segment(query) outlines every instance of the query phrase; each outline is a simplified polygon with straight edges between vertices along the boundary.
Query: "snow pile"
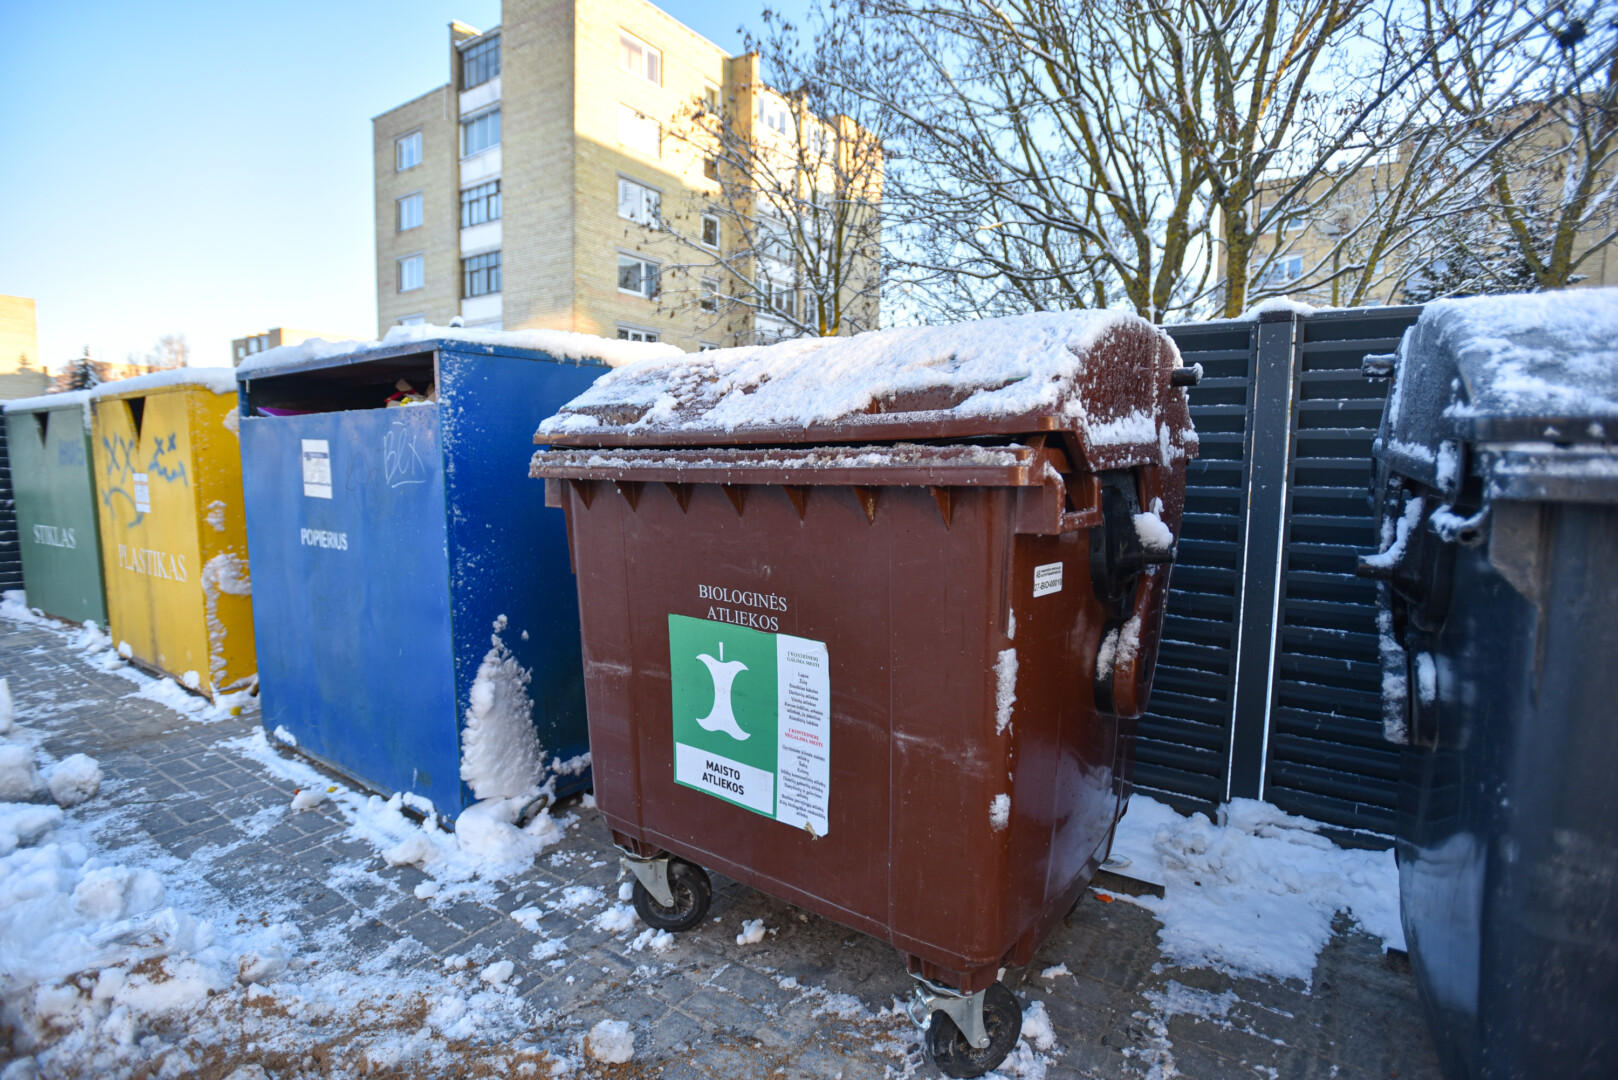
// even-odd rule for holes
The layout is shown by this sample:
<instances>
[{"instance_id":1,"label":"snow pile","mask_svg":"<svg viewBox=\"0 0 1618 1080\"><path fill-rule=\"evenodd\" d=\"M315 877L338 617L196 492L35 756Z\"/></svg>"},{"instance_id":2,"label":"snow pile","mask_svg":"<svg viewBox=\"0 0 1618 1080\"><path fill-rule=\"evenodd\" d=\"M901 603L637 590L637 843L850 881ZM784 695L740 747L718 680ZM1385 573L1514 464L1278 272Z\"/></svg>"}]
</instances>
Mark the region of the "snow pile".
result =
<instances>
[{"instance_id":1,"label":"snow pile","mask_svg":"<svg viewBox=\"0 0 1618 1080\"><path fill-rule=\"evenodd\" d=\"M92 401L129 394L145 394L161 390L193 387L209 390L218 395L235 395L237 390L235 369L227 367L180 367L105 383L85 392Z\"/></svg>"},{"instance_id":2,"label":"snow pile","mask_svg":"<svg viewBox=\"0 0 1618 1080\"><path fill-rule=\"evenodd\" d=\"M503 614L495 620L490 649L484 657L470 691L462 737L461 776L478 799L507 798L533 794L543 775L544 752L532 721L533 703L527 692L532 673L519 664L500 636L508 622Z\"/></svg>"},{"instance_id":3,"label":"snow pile","mask_svg":"<svg viewBox=\"0 0 1618 1080\"><path fill-rule=\"evenodd\" d=\"M1318 833L1319 824L1255 800L1237 799L1219 809L1217 824L1200 813L1184 818L1165 805L1135 794L1114 843L1114 857L1130 859L1130 875L1165 885L1165 896L1116 897L1148 908L1164 923L1159 935L1163 953L1171 963L1191 967L1209 967L1232 975L1310 981L1318 952L1332 936L1332 916L1345 911L1388 948L1403 949L1397 872L1392 851L1345 850Z\"/></svg>"},{"instance_id":4,"label":"snow pile","mask_svg":"<svg viewBox=\"0 0 1618 1080\"><path fill-rule=\"evenodd\" d=\"M763 941L767 930L762 919L744 920L742 931L736 938L736 945L745 946L757 944Z\"/></svg>"},{"instance_id":5,"label":"snow pile","mask_svg":"<svg viewBox=\"0 0 1618 1080\"><path fill-rule=\"evenodd\" d=\"M44 773L46 787L54 801L61 807L72 807L84 802L98 794L103 777L98 761L79 752L48 767Z\"/></svg>"},{"instance_id":6,"label":"snow pile","mask_svg":"<svg viewBox=\"0 0 1618 1080\"><path fill-rule=\"evenodd\" d=\"M12 729L14 721L14 706L9 686L9 678L0 677L0 735L8 734Z\"/></svg>"},{"instance_id":7,"label":"snow pile","mask_svg":"<svg viewBox=\"0 0 1618 1080\"><path fill-rule=\"evenodd\" d=\"M91 396L91 390L76 390L11 400L3 402L3 411L8 414L15 412L29 412L78 406L86 410ZM90 427L88 411L84 415L86 428Z\"/></svg>"},{"instance_id":8,"label":"snow pile","mask_svg":"<svg viewBox=\"0 0 1618 1080\"><path fill-rule=\"evenodd\" d=\"M634 928L637 918L634 907L621 903L615 905L598 915L594 922L595 926L602 931L609 934L619 934Z\"/></svg>"},{"instance_id":9,"label":"snow pile","mask_svg":"<svg viewBox=\"0 0 1618 1080\"><path fill-rule=\"evenodd\" d=\"M289 808L296 813L317 808L326 801L327 793L318 787L299 788L290 803Z\"/></svg>"},{"instance_id":10,"label":"snow pile","mask_svg":"<svg viewBox=\"0 0 1618 1080\"><path fill-rule=\"evenodd\" d=\"M33 750L26 746L8 743L0 745L0 800L11 802L25 802L33 798L41 788L41 780L36 767Z\"/></svg>"},{"instance_id":11,"label":"snow pile","mask_svg":"<svg viewBox=\"0 0 1618 1080\"><path fill-rule=\"evenodd\" d=\"M1160 517L1163 509L1161 500L1154 498L1152 509L1133 515L1132 519L1137 536L1143 547L1149 551L1168 551L1173 549L1175 543L1173 533Z\"/></svg>"},{"instance_id":12,"label":"snow pile","mask_svg":"<svg viewBox=\"0 0 1618 1080\"><path fill-rule=\"evenodd\" d=\"M525 825L518 824L533 798L487 799L460 812L452 832L445 832L429 804L414 807L426 814L419 822L404 813L408 799L425 804L420 798L397 792L390 798L361 794L333 781L302 761L282 756L271 745L261 726L249 735L220 743L304 791L323 791L335 810L348 822L348 835L377 849L388 865L415 865L440 884L468 883L481 879L500 879L526 871L538 854L561 840L574 818L555 819L547 808L539 810ZM590 890L600 903L599 890ZM549 793L541 787L539 798Z\"/></svg>"},{"instance_id":13,"label":"snow pile","mask_svg":"<svg viewBox=\"0 0 1618 1080\"><path fill-rule=\"evenodd\" d=\"M1093 419L1098 425L1116 422L1117 417L1089 417L1073 386L1084 372L1087 354L1117 333L1144 332L1173 347L1153 326L1136 316L1113 310L1033 314L946 326L891 329L844 337L795 339L772 345L715 350L676 359L643 360L608 373L539 428L540 437L592 429L603 424L635 430L678 428L735 430L749 427L806 426L868 415L885 399L925 395L930 407L961 417L1005 417L1059 411L1077 420ZM1156 443L1155 424L1145 436Z\"/></svg>"},{"instance_id":14,"label":"snow pile","mask_svg":"<svg viewBox=\"0 0 1618 1080\"><path fill-rule=\"evenodd\" d=\"M593 1026L587 1038L588 1050L591 1057L605 1064L625 1064L632 1060L634 1052L634 1038L628 1022L618 1020L603 1020Z\"/></svg>"},{"instance_id":15,"label":"snow pile","mask_svg":"<svg viewBox=\"0 0 1618 1080\"><path fill-rule=\"evenodd\" d=\"M571 331L547 330L493 331L425 325L392 327L381 341L307 339L302 343L268 349L245 359L235 371L237 379L244 380L282 374L322 359L351 356L371 350L443 340L500 348L538 351L560 360L600 361L612 367L646 359L685 355L677 347L664 343L640 343L607 339Z\"/></svg>"}]
</instances>

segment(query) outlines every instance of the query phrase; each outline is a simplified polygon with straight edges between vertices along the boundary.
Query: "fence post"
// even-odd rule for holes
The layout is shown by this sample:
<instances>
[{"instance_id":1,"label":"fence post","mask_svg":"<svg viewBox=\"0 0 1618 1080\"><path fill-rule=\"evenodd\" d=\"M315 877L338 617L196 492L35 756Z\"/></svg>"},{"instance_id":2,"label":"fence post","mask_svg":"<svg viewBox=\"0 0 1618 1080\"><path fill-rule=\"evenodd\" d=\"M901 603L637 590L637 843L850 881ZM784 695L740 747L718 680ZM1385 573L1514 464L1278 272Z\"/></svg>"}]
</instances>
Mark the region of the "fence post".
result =
<instances>
[{"instance_id":1,"label":"fence post","mask_svg":"<svg viewBox=\"0 0 1618 1080\"><path fill-rule=\"evenodd\" d=\"M1248 435L1249 472L1237 636L1232 725L1225 798L1262 798L1269 731L1269 716L1281 592L1282 556L1295 373L1297 316L1288 310L1260 314Z\"/></svg>"}]
</instances>

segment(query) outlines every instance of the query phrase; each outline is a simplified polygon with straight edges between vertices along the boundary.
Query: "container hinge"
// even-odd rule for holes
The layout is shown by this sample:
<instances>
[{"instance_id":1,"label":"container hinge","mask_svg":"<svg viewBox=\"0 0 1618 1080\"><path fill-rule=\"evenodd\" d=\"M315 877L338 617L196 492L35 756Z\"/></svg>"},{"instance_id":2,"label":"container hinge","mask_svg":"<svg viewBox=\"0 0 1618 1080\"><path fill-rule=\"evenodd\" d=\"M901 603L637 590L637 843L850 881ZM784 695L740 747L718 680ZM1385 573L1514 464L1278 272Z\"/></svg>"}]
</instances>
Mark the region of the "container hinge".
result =
<instances>
[{"instance_id":1,"label":"container hinge","mask_svg":"<svg viewBox=\"0 0 1618 1080\"><path fill-rule=\"evenodd\" d=\"M973 1048L981 1050L988 1046L990 1041L983 1020L984 991L968 995L932 983L918 976L913 976L919 984L907 1006L907 1011L912 1023L920 1029L926 1030L934 1012L942 1012L953 1022Z\"/></svg>"},{"instance_id":2,"label":"container hinge","mask_svg":"<svg viewBox=\"0 0 1618 1080\"><path fill-rule=\"evenodd\" d=\"M620 866L633 875L660 905L670 908L675 907L675 900L668 882L669 857L665 855L648 858L638 857L621 850Z\"/></svg>"}]
</instances>

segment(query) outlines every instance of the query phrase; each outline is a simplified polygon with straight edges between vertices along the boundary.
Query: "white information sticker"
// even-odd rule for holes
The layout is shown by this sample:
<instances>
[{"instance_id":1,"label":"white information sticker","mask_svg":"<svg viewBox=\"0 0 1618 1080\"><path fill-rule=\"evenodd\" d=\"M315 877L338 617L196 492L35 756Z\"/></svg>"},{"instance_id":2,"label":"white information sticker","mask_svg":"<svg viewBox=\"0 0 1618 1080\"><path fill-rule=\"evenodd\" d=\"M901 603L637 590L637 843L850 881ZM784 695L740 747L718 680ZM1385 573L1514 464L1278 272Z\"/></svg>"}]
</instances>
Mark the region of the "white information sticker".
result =
<instances>
[{"instance_id":1,"label":"white information sticker","mask_svg":"<svg viewBox=\"0 0 1618 1080\"><path fill-rule=\"evenodd\" d=\"M306 497L333 498L332 489L329 444L327 440L305 439L301 441L303 489Z\"/></svg>"},{"instance_id":2,"label":"white information sticker","mask_svg":"<svg viewBox=\"0 0 1618 1080\"><path fill-rule=\"evenodd\" d=\"M1034 571L1033 584L1033 596L1037 597L1060 592L1063 584L1063 563L1053 563L1037 566Z\"/></svg>"},{"instance_id":3,"label":"white information sticker","mask_svg":"<svg viewBox=\"0 0 1618 1080\"><path fill-rule=\"evenodd\" d=\"M132 473L135 507L137 512L142 513L150 512L148 473Z\"/></svg>"}]
</instances>

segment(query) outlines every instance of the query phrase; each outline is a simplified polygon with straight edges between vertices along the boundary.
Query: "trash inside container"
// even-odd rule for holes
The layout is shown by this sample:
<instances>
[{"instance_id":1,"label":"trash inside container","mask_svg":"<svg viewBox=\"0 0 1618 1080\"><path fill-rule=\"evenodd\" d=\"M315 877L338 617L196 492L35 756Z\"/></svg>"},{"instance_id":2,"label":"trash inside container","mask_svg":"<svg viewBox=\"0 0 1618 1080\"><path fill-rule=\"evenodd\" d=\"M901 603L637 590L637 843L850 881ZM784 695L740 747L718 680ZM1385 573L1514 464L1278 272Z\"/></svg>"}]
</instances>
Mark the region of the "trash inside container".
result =
<instances>
[{"instance_id":1,"label":"trash inside container","mask_svg":"<svg viewBox=\"0 0 1618 1080\"><path fill-rule=\"evenodd\" d=\"M242 511L242 486L233 372L229 369L181 368L106 384L91 391L92 441L109 629L122 655L218 702L222 694L250 691L255 671L251 592Z\"/></svg>"},{"instance_id":2,"label":"trash inside container","mask_svg":"<svg viewBox=\"0 0 1618 1080\"><path fill-rule=\"evenodd\" d=\"M1133 315L1068 313L717 351L614 371L540 427L531 473L566 512L579 593L597 803L636 878L636 908L654 926L689 929L707 908L707 867L896 945L921 983L915 1008L935 1058L951 1075L979 1075L1016 1044L1019 1009L996 972L1026 962L1075 901L1104 857L1130 788L1130 721L1145 707L1183 501L1185 456L1196 447L1182 386L1192 379L1168 337Z\"/></svg>"},{"instance_id":3,"label":"trash inside container","mask_svg":"<svg viewBox=\"0 0 1618 1080\"><path fill-rule=\"evenodd\" d=\"M1618 785L1618 609L1618 289L1434 302L1406 334L1397 356L1367 358L1367 374L1395 376L1376 447L1383 550L1361 560L1360 573L1380 580L1385 731L1404 748L1398 835L1403 923L1412 963L1446 1074L1451 1078L1618 1077Z\"/></svg>"},{"instance_id":4,"label":"trash inside container","mask_svg":"<svg viewBox=\"0 0 1618 1080\"><path fill-rule=\"evenodd\" d=\"M29 606L51 616L105 627L107 621L94 481L92 472L88 391L75 391L7 402L5 407L8 447L27 602Z\"/></svg>"},{"instance_id":5,"label":"trash inside container","mask_svg":"<svg viewBox=\"0 0 1618 1080\"><path fill-rule=\"evenodd\" d=\"M574 582L568 566L564 523L522 473L534 424L607 370L601 356L678 354L670 346L636 346L573 334L467 334L476 340L395 335L388 343L297 346L263 352L241 365L242 433L258 635L263 725L302 752L371 789L424 800L449 819L478 799L567 794L589 786L588 754ZM544 349L514 347L512 341L534 342Z\"/></svg>"}]
</instances>

